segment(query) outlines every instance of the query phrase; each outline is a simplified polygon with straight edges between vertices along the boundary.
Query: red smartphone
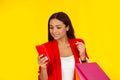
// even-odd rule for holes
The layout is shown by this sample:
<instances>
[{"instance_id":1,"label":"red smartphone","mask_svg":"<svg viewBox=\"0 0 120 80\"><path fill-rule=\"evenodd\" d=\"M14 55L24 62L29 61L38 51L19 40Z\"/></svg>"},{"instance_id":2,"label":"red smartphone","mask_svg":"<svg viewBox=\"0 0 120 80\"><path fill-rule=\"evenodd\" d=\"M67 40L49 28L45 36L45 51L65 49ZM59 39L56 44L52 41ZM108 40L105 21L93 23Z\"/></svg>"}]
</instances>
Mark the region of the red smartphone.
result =
<instances>
[{"instance_id":1,"label":"red smartphone","mask_svg":"<svg viewBox=\"0 0 120 80\"><path fill-rule=\"evenodd\" d=\"M50 62L50 59L47 51L45 46L43 45L38 45L40 46L36 46L36 50L37 49L39 55L42 55L42 53L44 57L45 56L49 59L46 61Z\"/></svg>"}]
</instances>

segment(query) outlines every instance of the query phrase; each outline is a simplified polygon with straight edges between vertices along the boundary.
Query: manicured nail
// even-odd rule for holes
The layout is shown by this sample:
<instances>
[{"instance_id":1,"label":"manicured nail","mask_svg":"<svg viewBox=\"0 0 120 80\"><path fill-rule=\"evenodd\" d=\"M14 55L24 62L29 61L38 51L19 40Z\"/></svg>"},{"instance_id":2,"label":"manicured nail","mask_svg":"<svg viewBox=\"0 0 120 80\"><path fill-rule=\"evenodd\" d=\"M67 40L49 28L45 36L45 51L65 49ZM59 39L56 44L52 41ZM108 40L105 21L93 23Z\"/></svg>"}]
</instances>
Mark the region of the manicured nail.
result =
<instances>
[{"instance_id":1,"label":"manicured nail","mask_svg":"<svg viewBox=\"0 0 120 80\"><path fill-rule=\"evenodd\" d=\"M44 55L42 54L39 56L42 57Z\"/></svg>"},{"instance_id":2,"label":"manicured nail","mask_svg":"<svg viewBox=\"0 0 120 80\"><path fill-rule=\"evenodd\" d=\"M46 60L48 60L48 57L45 57Z\"/></svg>"}]
</instances>

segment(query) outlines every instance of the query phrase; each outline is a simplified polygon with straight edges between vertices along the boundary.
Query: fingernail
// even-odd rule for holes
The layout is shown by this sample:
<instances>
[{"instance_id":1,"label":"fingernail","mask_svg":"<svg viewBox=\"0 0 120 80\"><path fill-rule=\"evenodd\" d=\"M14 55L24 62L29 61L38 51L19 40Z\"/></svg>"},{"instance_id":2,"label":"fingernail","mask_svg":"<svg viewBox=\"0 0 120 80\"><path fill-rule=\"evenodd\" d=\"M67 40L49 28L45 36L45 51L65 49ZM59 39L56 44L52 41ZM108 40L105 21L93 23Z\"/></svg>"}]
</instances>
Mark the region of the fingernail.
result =
<instances>
[{"instance_id":1,"label":"fingernail","mask_svg":"<svg viewBox=\"0 0 120 80\"><path fill-rule=\"evenodd\" d=\"M44 55L42 54L39 56L42 57Z\"/></svg>"},{"instance_id":2,"label":"fingernail","mask_svg":"<svg viewBox=\"0 0 120 80\"><path fill-rule=\"evenodd\" d=\"M48 60L48 57L45 57L46 60Z\"/></svg>"}]
</instances>

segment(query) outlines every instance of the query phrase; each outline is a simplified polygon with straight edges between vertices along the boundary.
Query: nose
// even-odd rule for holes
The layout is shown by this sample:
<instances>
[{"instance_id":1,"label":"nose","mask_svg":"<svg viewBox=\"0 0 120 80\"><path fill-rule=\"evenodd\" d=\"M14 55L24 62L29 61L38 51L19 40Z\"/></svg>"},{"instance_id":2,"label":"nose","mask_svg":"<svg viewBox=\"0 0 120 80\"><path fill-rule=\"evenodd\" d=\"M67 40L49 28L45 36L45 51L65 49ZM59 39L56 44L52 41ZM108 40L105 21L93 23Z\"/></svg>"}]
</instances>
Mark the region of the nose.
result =
<instances>
[{"instance_id":1,"label":"nose","mask_svg":"<svg viewBox=\"0 0 120 80\"><path fill-rule=\"evenodd\" d=\"M54 27L53 32L54 33L57 31Z\"/></svg>"}]
</instances>

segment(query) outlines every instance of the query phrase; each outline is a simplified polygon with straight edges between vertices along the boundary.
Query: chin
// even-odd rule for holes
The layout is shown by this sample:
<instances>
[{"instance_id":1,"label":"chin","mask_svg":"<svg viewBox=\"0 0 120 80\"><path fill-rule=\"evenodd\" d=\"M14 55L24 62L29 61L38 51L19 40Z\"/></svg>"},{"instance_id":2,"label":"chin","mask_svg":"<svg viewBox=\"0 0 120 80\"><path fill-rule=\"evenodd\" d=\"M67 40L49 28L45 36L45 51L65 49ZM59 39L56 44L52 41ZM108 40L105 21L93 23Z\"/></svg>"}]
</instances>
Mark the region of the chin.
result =
<instances>
[{"instance_id":1,"label":"chin","mask_svg":"<svg viewBox=\"0 0 120 80\"><path fill-rule=\"evenodd\" d=\"M54 40L59 40L59 38L54 38Z\"/></svg>"},{"instance_id":2,"label":"chin","mask_svg":"<svg viewBox=\"0 0 120 80\"><path fill-rule=\"evenodd\" d=\"M60 38L56 37L54 37L54 40L60 40Z\"/></svg>"}]
</instances>

